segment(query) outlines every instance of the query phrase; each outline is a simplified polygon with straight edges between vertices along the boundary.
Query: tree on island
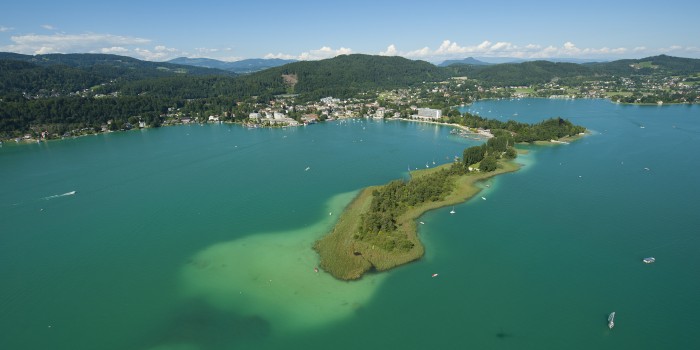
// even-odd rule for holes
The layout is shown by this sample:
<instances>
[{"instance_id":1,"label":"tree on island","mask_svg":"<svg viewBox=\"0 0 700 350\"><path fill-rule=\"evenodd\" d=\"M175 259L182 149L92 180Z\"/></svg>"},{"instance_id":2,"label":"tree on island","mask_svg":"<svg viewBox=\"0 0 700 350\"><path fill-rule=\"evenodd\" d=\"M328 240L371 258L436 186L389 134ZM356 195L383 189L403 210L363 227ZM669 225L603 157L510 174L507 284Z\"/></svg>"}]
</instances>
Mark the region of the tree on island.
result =
<instances>
[{"instance_id":1,"label":"tree on island","mask_svg":"<svg viewBox=\"0 0 700 350\"><path fill-rule=\"evenodd\" d=\"M479 166L480 171L485 172L489 172L493 171L497 169L498 163L496 158L495 155L491 154L487 156L486 156L481 162Z\"/></svg>"},{"instance_id":2,"label":"tree on island","mask_svg":"<svg viewBox=\"0 0 700 350\"><path fill-rule=\"evenodd\" d=\"M470 165L478 163L484 159L485 153L485 148L482 144L482 146L474 146L467 148L463 151L463 164L465 168L469 167Z\"/></svg>"}]
</instances>

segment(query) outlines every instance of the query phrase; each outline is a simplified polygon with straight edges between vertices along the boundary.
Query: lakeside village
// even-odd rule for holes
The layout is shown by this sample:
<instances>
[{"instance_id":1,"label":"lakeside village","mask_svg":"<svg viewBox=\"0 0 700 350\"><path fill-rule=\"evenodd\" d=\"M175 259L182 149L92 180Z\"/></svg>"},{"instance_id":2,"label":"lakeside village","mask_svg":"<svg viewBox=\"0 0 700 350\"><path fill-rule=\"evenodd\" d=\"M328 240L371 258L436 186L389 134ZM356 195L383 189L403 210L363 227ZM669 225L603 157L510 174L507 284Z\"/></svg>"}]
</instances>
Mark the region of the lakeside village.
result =
<instances>
[{"instance_id":1,"label":"lakeside village","mask_svg":"<svg viewBox=\"0 0 700 350\"><path fill-rule=\"evenodd\" d=\"M181 124L238 123L250 128L267 127L292 127L308 125L323 121L351 118L399 119L432 122L446 122L447 118L459 117L459 113L453 106L467 105L481 99L505 99L534 97L571 99L584 98L604 98L616 103L631 103L661 105L665 103L700 103L700 78L651 76L643 79L619 77L603 81L589 81L566 84L562 81L555 80L545 83L526 86L493 86L463 77L456 77L440 82L426 82L416 87L359 93L355 97L343 99L328 97L316 101L300 102L299 95L281 95L263 104L254 96L238 101L232 101L228 107L218 106L195 111L187 106L188 100L183 107L171 107L157 118L157 123L150 124L140 116L131 116L122 121L109 121L99 127L69 130L60 135L35 127L29 133L11 140L20 144L124 130ZM109 96L93 95L86 91L75 93L84 98L110 98ZM467 134L479 134L489 138L488 130L462 130Z\"/></svg>"}]
</instances>

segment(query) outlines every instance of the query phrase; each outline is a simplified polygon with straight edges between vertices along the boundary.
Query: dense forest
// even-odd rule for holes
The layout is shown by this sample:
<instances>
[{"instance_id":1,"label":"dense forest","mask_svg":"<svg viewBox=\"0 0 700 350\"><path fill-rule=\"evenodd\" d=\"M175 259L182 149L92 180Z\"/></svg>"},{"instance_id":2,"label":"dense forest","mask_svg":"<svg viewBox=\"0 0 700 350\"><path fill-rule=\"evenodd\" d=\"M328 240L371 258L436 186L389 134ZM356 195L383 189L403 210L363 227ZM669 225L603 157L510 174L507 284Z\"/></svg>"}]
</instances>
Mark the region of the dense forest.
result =
<instances>
[{"instance_id":1,"label":"dense forest","mask_svg":"<svg viewBox=\"0 0 700 350\"><path fill-rule=\"evenodd\" d=\"M386 89L408 87L427 81L440 81L449 77L448 72L427 62L410 60L400 57L388 57L354 54L339 56L321 62L313 61L298 62L270 69L244 78L256 80L273 80L283 75L296 77L296 83L291 85L288 92L293 93L304 94L313 99L328 96L343 98L353 96L358 93L373 89Z\"/></svg>"},{"instance_id":2,"label":"dense forest","mask_svg":"<svg viewBox=\"0 0 700 350\"><path fill-rule=\"evenodd\" d=\"M559 62L539 61L534 61L518 63L507 63L490 65L476 64L453 64L445 68L454 76L467 76L485 83L503 86L522 86L548 82L554 79L565 79L582 78L586 79L619 76L632 77L630 76L663 75L670 76L691 74L700 72L700 59L683 58L664 55L638 59L627 59L608 62L582 63L584 64Z\"/></svg>"},{"instance_id":3,"label":"dense forest","mask_svg":"<svg viewBox=\"0 0 700 350\"><path fill-rule=\"evenodd\" d=\"M513 142L532 142L540 140L548 141L554 139L558 139L569 136L573 136L586 131L584 127L575 125L569 121L561 118L551 118L535 124L531 124L523 123L512 120L505 122L493 119L489 119L468 113L458 116L447 117L448 122L475 128L490 129L495 135L499 130L503 130L513 134Z\"/></svg>"},{"instance_id":4,"label":"dense forest","mask_svg":"<svg viewBox=\"0 0 700 350\"><path fill-rule=\"evenodd\" d=\"M454 64L444 69L452 70L452 74L458 76L463 75L486 83L507 86L520 86L548 82L555 78L564 78L582 76L588 76L594 74L592 70L585 66L578 64L572 63L541 61L531 61L533 62L513 63L508 63L493 65L474 65Z\"/></svg>"}]
</instances>

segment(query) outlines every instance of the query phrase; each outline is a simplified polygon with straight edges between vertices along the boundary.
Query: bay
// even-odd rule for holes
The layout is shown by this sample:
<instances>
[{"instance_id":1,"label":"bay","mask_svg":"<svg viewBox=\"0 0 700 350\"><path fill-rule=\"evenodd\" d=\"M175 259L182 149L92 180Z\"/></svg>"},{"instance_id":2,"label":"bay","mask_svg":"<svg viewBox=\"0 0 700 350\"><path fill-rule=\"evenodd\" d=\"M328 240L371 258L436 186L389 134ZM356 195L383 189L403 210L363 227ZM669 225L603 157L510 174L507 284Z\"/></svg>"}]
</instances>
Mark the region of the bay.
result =
<instances>
[{"instance_id":1,"label":"bay","mask_svg":"<svg viewBox=\"0 0 700 350\"><path fill-rule=\"evenodd\" d=\"M3 330L0 347L30 349L212 349L341 348L519 348L595 348L686 349L700 346L694 327L700 323L700 266L697 262L700 185L694 180L700 161L694 152L700 144L699 106L627 106L600 100L486 100L463 108L487 117L532 122L559 115L594 131L570 145L524 147L530 152L517 160L525 165L520 171L490 180L478 197L456 207L454 216L447 207L424 214L419 230L427 252L420 261L354 282L340 282L313 270L319 261L310 244L330 229L338 215L359 189L406 176L406 169L445 163L476 142L452 136L448 127L393 121L354 120L287 129L247 129L231 125L182 126L102 135L33 145L0 147L0 326ZM616 310L616 327L609 331L605 318ZM648 266L640 260L655 255L657 262Z\"/></svg>"}]
</instances>

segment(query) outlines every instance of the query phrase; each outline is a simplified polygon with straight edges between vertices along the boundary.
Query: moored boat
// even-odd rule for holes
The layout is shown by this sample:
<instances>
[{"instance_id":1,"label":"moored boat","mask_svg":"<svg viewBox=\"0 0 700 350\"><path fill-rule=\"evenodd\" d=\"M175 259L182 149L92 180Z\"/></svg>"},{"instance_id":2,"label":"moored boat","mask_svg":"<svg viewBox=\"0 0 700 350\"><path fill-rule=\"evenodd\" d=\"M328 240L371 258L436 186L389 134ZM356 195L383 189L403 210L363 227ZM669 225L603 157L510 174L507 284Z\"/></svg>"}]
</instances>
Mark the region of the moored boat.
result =
<instances>
[{"instance_id":1,"label":"moored boat","mask_svg":"<svg viewBox=\"0 0 700 350\"><path fill-rule=\"evenodd\" d=\"M643 262L647 264L653 263L655 262L655 258L653 257L647 257L643 259Z\"/></svg>"},{"instance_id":2,"label":"moored boat","mask_svg":"<svg viewBox=\"0 0 700 350\"><path fill-rule=\"evenodd\" d=\"M608 325L609 329L611 329L613 328L615 324L614 325L615 312L613 312L609 315L608 320Z\"/></svg>"}]
</instances>

